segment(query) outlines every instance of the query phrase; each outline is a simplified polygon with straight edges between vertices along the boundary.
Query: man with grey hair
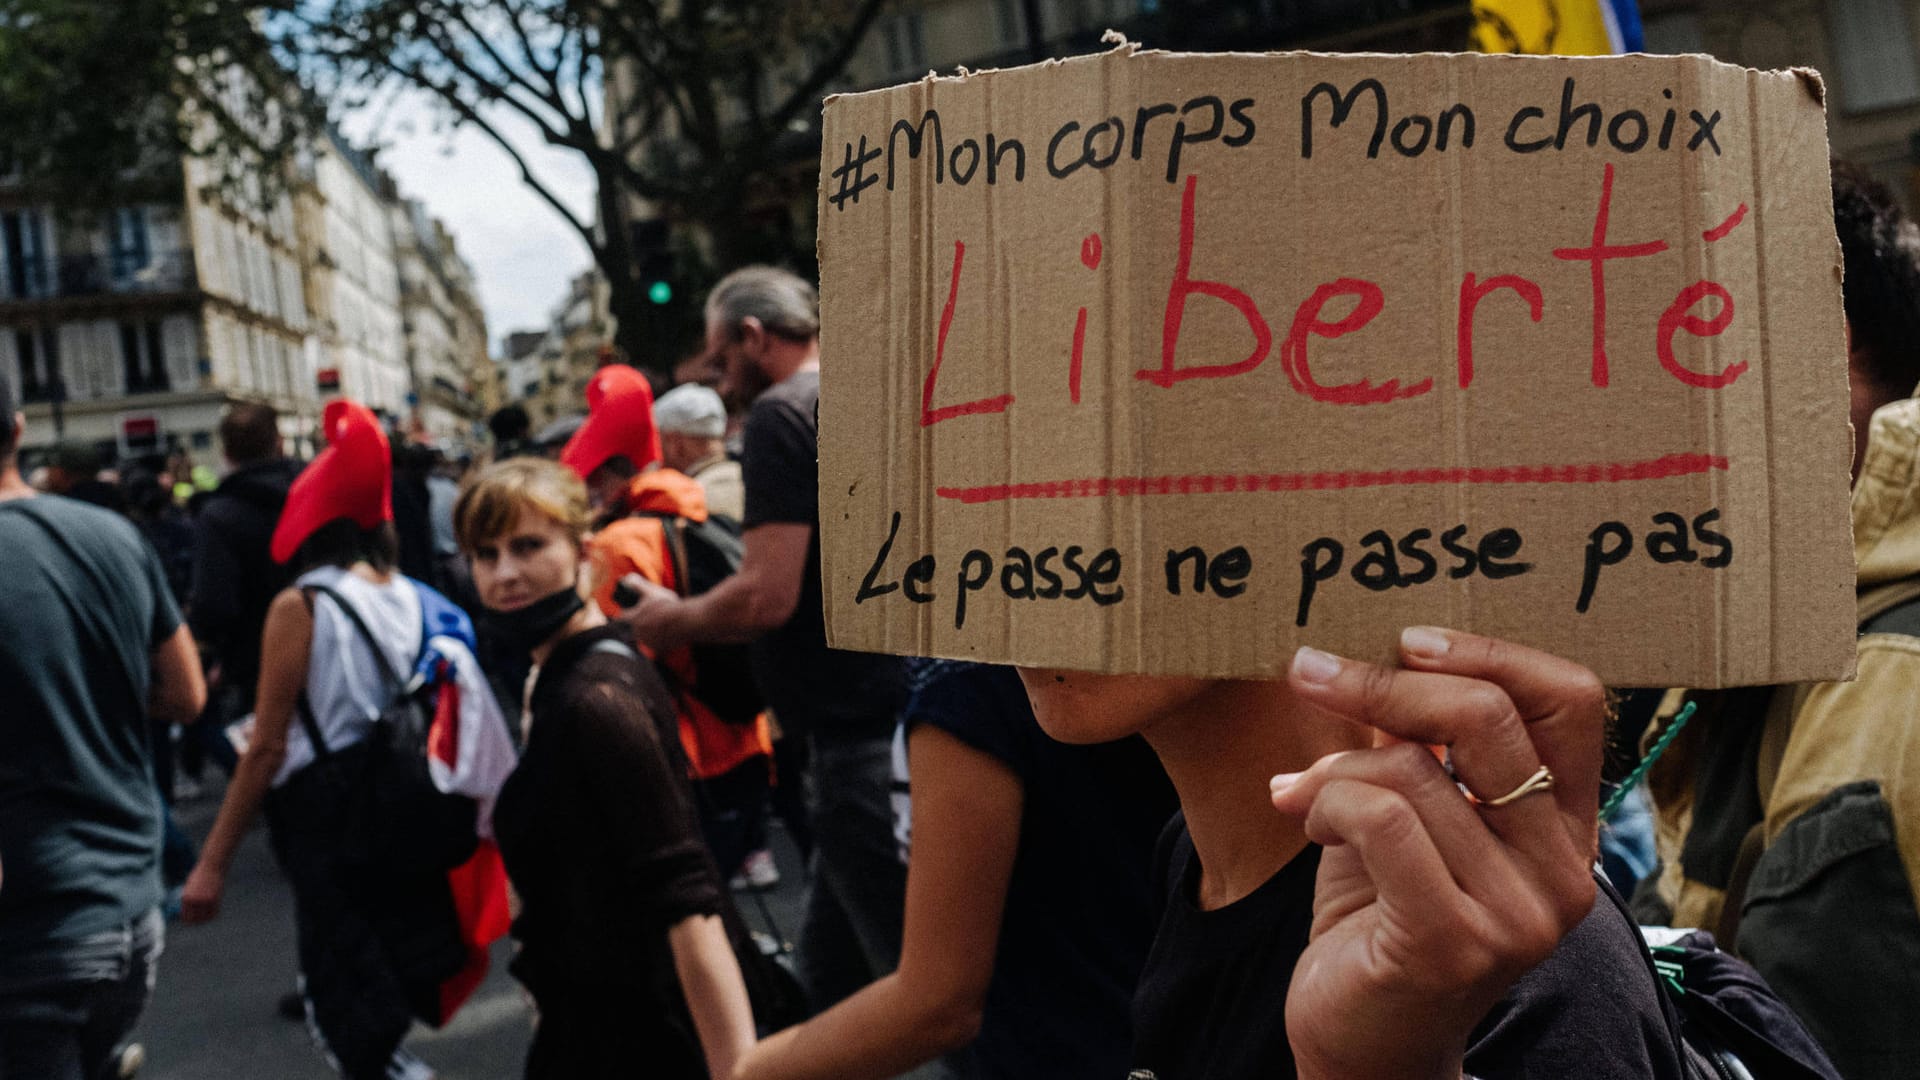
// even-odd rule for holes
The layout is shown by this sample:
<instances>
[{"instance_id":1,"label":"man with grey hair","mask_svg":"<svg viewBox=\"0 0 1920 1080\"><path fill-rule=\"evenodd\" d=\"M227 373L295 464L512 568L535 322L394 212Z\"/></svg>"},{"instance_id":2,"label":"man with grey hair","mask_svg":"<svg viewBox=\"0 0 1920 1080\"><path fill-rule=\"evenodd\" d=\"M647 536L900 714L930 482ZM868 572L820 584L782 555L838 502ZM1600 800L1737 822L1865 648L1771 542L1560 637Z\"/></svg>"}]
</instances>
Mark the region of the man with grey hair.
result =
<instances>
[{"instance_id":1,"label":"man with grey hair","mask_svg":"<svg viewBox=\"0 0 1920 1080\"><path fill-rule=\"evenodd\" d=\"M752 641L755 673L788 739L809 746L814 783L809 788L815 871L799 948L800 969L816 1008L825 1008L896 967L900 949L905 877L892 845L890 796L890 740L905 697L905 672L900 659L827 648L822 607L817 479L817 406L819 390L818 300L813 285L790 273L769 267L749 267L730 274L714 288L706 304L707 355L723 371L722 394L737 404L751 402L744 428L744 557L737 574L697 597L681 598L661 587L643 586L641 600L626 613L640 640L658 649L693 642ZM793 781L783 762L782 782Z\"/></svg>"},{"instance_id":2,"label":"man with grey hair","mask_svg":"<svg viewBox=\"0 0 1920 1080\"><path fill-rule=\"evenodd\" d=\"M693 382L673 388L654 403L654 417L662 448L662 464L695 479L705 492L708 512L739 522L744 516L744 486L741 465L727 456L724 443L728 416L723 401L715 391Z\"/></svg>"}]
</instances>

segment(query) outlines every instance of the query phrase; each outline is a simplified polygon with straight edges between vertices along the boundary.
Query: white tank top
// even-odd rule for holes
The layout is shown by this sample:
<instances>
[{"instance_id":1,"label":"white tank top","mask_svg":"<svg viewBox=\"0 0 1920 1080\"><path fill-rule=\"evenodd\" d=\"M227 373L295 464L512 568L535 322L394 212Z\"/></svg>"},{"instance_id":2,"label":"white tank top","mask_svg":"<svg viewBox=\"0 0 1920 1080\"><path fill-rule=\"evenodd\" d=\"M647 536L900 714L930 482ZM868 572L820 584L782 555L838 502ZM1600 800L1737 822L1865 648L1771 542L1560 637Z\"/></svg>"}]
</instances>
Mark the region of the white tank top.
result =
<instances>
[{"instance_id":1,"label":"white tank top","mask_svg":"<svg viewBox=\"0 0 1920 1080\"><path fill-rule=\"evenodd\" d=\"M364 638L332 598L316 593L313 598L314 623L305 693L323 739L331 750L339 750L364 739L393 693ZM380 646L391 667L401 678L409 678L422 644L423 622L420 596L410 580L395 572L383 586L336 567L322 567L300 576L295 586L323 585L346 597ZM286 758L272 784L277 787L316 757L297 711L290 725Z\"/></svg>"}]
</instances>

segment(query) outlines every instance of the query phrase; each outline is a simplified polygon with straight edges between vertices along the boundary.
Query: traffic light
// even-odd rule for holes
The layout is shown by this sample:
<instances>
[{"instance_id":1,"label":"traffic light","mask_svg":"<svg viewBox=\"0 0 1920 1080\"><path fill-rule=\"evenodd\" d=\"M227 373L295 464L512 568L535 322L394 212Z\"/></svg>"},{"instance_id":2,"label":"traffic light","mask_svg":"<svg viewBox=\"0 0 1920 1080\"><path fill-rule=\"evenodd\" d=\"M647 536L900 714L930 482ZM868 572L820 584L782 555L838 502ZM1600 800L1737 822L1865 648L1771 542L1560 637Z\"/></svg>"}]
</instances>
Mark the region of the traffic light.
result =
<instances>
[{"instance_id":1,"label":"traffic light","mask_svg":"<svg viewBox=\"0 0 1920 1080\"><path fill-rule=\"evenodd\" d=\"M675 259L670 246L669 230L666 220L655 218L632 223L631 233L639 280L648 299L653 305L662 306L670 304L674 298Z\"/></svg>"}]
</instances>

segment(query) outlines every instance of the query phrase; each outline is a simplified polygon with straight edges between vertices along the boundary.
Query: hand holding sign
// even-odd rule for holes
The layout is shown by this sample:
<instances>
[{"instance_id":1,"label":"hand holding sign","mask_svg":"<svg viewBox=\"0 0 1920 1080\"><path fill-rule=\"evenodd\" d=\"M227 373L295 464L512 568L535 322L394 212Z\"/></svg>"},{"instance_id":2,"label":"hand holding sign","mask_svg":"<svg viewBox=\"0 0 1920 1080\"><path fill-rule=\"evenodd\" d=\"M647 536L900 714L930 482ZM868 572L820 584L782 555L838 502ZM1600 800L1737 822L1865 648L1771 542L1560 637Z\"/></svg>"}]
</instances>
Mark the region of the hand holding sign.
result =
<instances>
[{"instance_id":1,"label":"hand holding sign","mask_svg":"<svg viewBox=\"0 0 1920 1080\"><path fill-rule=\"evenodd\" d=\"M1605 693L1593 673L1568 661L1508 643L1456 632L1416 628L1402 634L1403 670L1390 670L1302 648L1294 660L1290 682L1299 695L1320 708L1391 735L1394 745L1333 755L1299 775L1274 778L1273 802L1284 813L1305 816L1308 838L1327 846L1319 867L1311 942L1297 965L1287 1003L1288 1032L1301 1076L1364 1080L1371 1077L1458 1077L1469 1033L1516 978L1546 957L1594 905L1593 860ZM1470 802L1423 744L1447 746L1458 782L1488 801ZM1552 786L1538 786L1542 765Z\"/></svg>"}]
</instances>

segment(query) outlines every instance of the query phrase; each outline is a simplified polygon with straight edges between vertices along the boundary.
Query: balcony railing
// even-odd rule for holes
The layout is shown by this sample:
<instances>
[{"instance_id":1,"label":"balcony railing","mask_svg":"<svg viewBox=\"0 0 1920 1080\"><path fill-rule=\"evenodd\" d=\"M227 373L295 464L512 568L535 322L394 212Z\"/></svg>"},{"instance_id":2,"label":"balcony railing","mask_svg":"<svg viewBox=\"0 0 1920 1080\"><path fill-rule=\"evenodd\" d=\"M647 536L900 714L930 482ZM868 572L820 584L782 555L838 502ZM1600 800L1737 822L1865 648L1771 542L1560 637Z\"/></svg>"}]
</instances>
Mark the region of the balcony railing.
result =
<instances>
[{"instance_id":1,"label":"balcony railing","mask_svg":"<svg viewBox=\"0 0 1920 1080\"><path fill-rule=\"evenodd\" d=\"M89 254L60 256L56 263L51 290L47 289L42 274L28 274L3 298L9 300L34 300L87 297L115 294L146 294L183 292L192 288L195 280L191 250L180 248L147 253L141 256L119 253L108 255Z\"/></svg>"}]
</instances>

